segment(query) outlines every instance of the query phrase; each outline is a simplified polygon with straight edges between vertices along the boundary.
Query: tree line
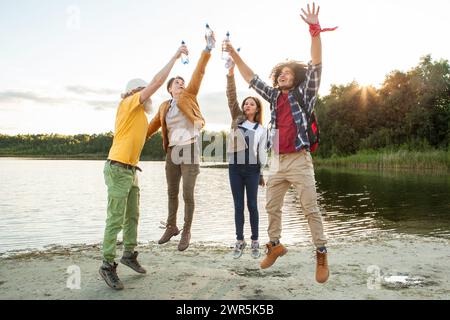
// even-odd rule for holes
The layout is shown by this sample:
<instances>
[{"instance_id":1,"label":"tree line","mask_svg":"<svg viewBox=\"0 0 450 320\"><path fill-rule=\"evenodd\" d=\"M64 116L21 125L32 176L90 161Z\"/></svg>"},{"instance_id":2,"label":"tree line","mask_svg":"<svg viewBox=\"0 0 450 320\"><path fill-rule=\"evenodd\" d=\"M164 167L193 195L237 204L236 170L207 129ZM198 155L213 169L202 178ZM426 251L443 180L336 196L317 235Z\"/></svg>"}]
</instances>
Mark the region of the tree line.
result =
<instances>
[{"instance_id":1,"label":"tree line","mask_svg":"<svg viewBox=\"0 0 450 320\"><path fill-rule=\"evenodd\" d=\"M402 149L418 151L424 151L432 149L448 150L450 131L450 68L447 60L433 61L430 55L422 57L417 66L406 72L396 70L387 75L379 90L371 86L365 87L355 82L345 85L333 85L328 95L320 99L316 107L316 111L321 131L321 141L318 154L324 158L334 155L344 156L367 150L395 150Z\"/></svg>"}]
</instances>

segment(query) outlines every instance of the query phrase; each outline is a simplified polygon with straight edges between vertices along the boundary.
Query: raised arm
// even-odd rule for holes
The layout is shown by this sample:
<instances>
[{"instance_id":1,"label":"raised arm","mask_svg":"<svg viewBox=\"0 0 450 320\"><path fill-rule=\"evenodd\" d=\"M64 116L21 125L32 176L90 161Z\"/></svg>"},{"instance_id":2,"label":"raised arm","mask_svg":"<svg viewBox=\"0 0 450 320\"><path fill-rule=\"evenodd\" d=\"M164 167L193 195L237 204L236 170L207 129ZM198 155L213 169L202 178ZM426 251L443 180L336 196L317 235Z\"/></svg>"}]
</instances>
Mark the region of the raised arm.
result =
<instances>
[{"instance_id":1,"label":"raised arm","mask_svg":"<svg viewBox=\"0 0 450 320\"><path fill-rule=\"evenodd\" d=\"M187 47L184 45L179 48L174 56L170 60L166 66L157 74L154 77L147 87L141 92L140 99L140 103L144 102L152 96L164 83L167 79L177 59L180 58L182 53L187 55L188 53Z\"/></svg>"},{"instance_id":2,"label":"raised arm","mask_svg":"<svg viewBox=\"0 0 450 320\"><path fill-rule=\"evenodd\" d=\"M238 67L239 71L246 82L250 84L250 83L253 79L255 75L255 74L252 70L242 59L239 54L234 48L230 42L226 43L226 48L237 67Z\"/></svg>"},{"instance_id":3,"label":"raised arm","mask_svg":"<svg viewBox=\"0 0 450 320\"><path fill-rule=\"evenodd\" d=\"M203 52L202 53L195 70L189 83L187 87L186 86L186 91L196 96L198 93L205 73L206 67L207 64L211 56L211 52L212 48L209 48L207 43L207 45ZM212 40L215 45L215 38L213 33ZM205 39L208 44L208 41L206 37L205 38Z\"/></svg>"},{"instance_id":4,"label":"raised arm","mask_svg":"<svg viewBox=\"0 0 450 320\"><path fill-rule=\"evenodd\" d=\"M312 63L313 65L317 65L322 63L322 46L320 34L319 36L313 37L312 40L311 55L312 59Z\"/></svg>"},{"instance_id":5,"label":"raised arm","mask_svg":"<svg viewBox=\"0 0 450 320\"><path fill-rule=\"evenodd\" d=\"M228 104L233 121L234 120L240 115L242 114L242 110L239 108L239 104L237 98L236 87L234 75L234 64L229 70L229 72L227 76L227 88L226 92L227 96Z\"/></svg>"},{"instance_id":6,"label":"raised arm","mask_svg":"<svg viewBox=\"0 0 450 320\"><path fill-rule=\"evenodd\" d=\"M267 101L271 102L272 97L275 91L273 87L269 86L265 83L245 64L237 51L235 50L229 41L226 45L227 50L229 53L235 64L238 68L242 76L246 82L250 84L250 87L254 89L261 97Z\"/></svg>"},{"instance_id":7,"label":"raised arm","mask_svg":"<svg viewBox=\"0 0 450 320\"><path fill-rule=\"evenodd\" d=\"M320 6L316 7L315 3L313 3L312 12L309 3L307 6L307 12L303 9L301 9L303 14L301 17L310 27L310 30L320 30L319 18ZM311 32L312 39L311 52L312 65L319 65L322 61L322 45L321 41L320 32Z\"/></svg>"}]
</instances>

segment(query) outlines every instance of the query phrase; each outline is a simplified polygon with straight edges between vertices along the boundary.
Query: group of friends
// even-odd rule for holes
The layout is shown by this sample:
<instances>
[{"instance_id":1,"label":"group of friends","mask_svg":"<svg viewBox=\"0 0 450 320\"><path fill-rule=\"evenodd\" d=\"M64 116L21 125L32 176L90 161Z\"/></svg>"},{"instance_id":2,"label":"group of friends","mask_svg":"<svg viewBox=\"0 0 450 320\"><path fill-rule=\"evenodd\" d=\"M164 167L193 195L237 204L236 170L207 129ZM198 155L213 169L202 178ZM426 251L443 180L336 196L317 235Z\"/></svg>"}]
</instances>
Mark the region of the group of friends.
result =
<instances>
[{"instance_id":1,"label":"group of friends","mask_svg":"<svg viewBox=\"0 0 450 320\"><path fill-rule=\"evenodd\" d=\"M231 130L227 147L229 162L229 180L234 201L236 240L233 257L237 259L241 257L247 245L244 235L244 214L246 193L251 229L250 255L256 259L260 258L259 230L259 214L257 200L259 186L266 186L266 209L269 221L268 230L269 241L266 245L266 255L259 264L262 269L270 268L278 258L288 253L286 247L280 242L282 230L282 210L285 194L292 185L298 194L303 212L308 222L316 252L316 282L325 283L329 277L326 243L322 219L317 200L315 176L308 130L308 123L318 96L322 67L322 49L320 33L329 29L321 29L318 18L320 9L314 4L302 10L301 18L309 25L311 36L311 61L306 64L295 61L287 61L274 66L272 73L272 84L267 84L243 61L238 52L228 40L223 46L232 60L227 77L227 87L226 92L231 119ZM104 167L104 177L108 192L107 217L103 243L103 264L98 271L108 286L119 291L125 287L117 275L116 244L119 232L123 231L124 252L120 262L143 275L147 271L138 263L137 239L140 193L138 181L139 161L145 142L161 129L163 145L166 156L165 166L168 197L168 214L164 233L158 242L162 245L181 233L178 250L185 251L189 248L195 207L194 190L200 170L201 143L199 135L205 123L197 98L215 40L214 34L203 51L189 83L179 76L170 79L167 83L167 90L172 98L162 103L149 123L146 114L152 114L152 96L166 81L176 61L189 53L185 45L181 46L167 64L148 84L138 78L129 82L123 95L117 111L113 143ZM243 78L257 94L269 103L271 111L269 129L263 126L263 104L257 96L246 97L240 105L237 98L234 74L236 66ZM176 224L181 183L184 202L184 224L181 230ZM263 168L271 151L267 182L263 175Z\"/></svg>"}]
</instances>

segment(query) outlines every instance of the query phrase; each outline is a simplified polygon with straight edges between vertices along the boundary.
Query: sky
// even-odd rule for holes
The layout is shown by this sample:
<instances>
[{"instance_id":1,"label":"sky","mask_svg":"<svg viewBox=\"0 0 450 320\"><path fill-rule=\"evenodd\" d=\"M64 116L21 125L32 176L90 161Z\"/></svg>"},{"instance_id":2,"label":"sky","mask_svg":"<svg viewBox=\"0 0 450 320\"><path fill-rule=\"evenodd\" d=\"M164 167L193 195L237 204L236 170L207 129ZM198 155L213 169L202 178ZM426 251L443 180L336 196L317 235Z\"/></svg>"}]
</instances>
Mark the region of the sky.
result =
<instances>
[{"instance_id":1,"label":"sky","mask_svg":"<svg viewBox=\"0 0 450 320\"><path fill-rule=\"evenodd\" d=\"M278 0L229 0L225 1L199 0L184 1L176 0L70 0L22 0L12 1L0 0L0 134L36 134L43 133L76 134L85 133L90 134L114 131L115 116L121 93L130 79L139 78L149 81L171 59L183 39L190 49L190 64L186 66L178 61L172 71L171 76L179 75L189 80L205 43L204 39L205 23L209 23L215 32L218 44L208 65L198 98L207 123L206 130L226 130L231 123L225 95L227 71L221 58L220 43L229 30L233 46L242 48L241 57L264 80L268 81L272 66L287 59L310 61L310 38L307 25L300 18L301 8L306 7L308 1ZM322 27L340 26L336 32L323 33L323 71L320 95L327 95L332 84L346 84L355 80L361 84L379 86L391 70L405 71L417 65L422 55L431 54L434 59L450 59L450 41L446 40L450 29L450 1L382 0L323 0L315 2L321 6L320 19ZM236 76L239 100L254 94L237 72ZM152 98L156 107L169 97L164 85Z\"/></svg>"}]
</instances>

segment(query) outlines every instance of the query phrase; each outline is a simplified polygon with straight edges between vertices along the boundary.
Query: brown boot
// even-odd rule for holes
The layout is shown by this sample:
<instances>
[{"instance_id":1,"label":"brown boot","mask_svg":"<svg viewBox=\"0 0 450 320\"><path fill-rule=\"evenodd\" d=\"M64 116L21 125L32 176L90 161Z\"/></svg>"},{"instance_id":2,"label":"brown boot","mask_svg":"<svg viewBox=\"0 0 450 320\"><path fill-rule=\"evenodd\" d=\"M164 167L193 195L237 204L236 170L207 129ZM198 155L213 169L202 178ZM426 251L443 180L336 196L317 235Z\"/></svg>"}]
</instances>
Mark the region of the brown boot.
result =
<instances>
[{"instance_id":1,"label":"brown boot","mask_svg":"<svg viewBox=\"0 0 450 320\"><path fill-rule=\"evenodd\" d=\"M270 242L266 245L267 250L267 254L263 261L259 264L262 269L266 269L270 267L274 264L278 257L284 256L287 252L288 251L280 242L279 244L275 246Z\"/></svg>"},{"instance_id":2,"label":"brown boot","mask_svg":"<svg viewBox=\"0 0 450 320\"><path fill-rule=\"evenodd\" d=\"M189 230L183 230L180 241L178 246L178 250L180 251L184 251L189 247L191 236L191 234Z\"/></svg>"},{"instance_id":3,"label":"brown boot","mask_svg":"<svg viewBox=\"0 0 450 320\"><path fill-rule=\"evenodd\" d=\"M180 232L179 229L175 226L166 225L166 230L161 238L158 242L159 245L166 243L170 241L172 237L179 235Z\"/></svg>"},{"instance_id":4,"label":"brown boot","mask_svg":"<svg viewBox=\"0 0 450 320\"><path fill-rule=\"evenodd\" d=\"M317 250L317 254L316 275L316 281L319 283L324 283L328 280L329 276L329 272L327 258L327 254L326 250L323 252L319 252L321 251Z\"/></svg>"}]
</instances>

